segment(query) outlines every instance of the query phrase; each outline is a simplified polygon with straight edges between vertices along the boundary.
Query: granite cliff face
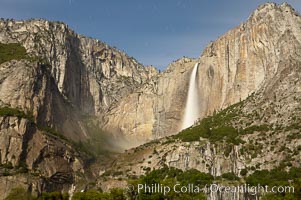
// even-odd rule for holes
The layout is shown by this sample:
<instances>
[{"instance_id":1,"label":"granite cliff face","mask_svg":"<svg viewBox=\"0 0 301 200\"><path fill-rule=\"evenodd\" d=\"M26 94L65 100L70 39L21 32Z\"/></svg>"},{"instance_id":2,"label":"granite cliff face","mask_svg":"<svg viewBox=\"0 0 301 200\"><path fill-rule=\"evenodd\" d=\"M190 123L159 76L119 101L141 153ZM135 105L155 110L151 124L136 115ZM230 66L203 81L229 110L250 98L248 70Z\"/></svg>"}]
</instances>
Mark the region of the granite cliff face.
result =
<instances>
[{"instance_id":1,"label":"granite cliff face","mask_svg":"<svg viewBox=\"0 0 301 200\"><path fill-rule=\"evenodd\" d=\"M171 64L166 71L154 78L153 81L140 90L126 98L121 100L108 114L106 127L110 128L114 127L129 137L139 137L141 141L148 140L177 133L180 129L183 116L190 74L193 67L196 62L200 63L197 77L199 90L200 118L211 114L216 110L220 110L247 98L248 96L262 87L264 83L272 80L279 69L280 61L288 57L298 55L297 47L301 39L301 18L290 5L286 4L279 5L272 3L267 3L257 8L247 21L239 26L231 30L207 46L201 56L197 59L193 60L185 58Z\"/></svg>"},{"instance_id":2,"label":"granite cliff face","mask_svg":"<svg viewBox=\"0 0 301 200\"><path fill-rule=\"evenodd\" d=\"M289 45L298 45L301 39L301 31L300 27L301 19L294 9L287 4L278 5L273 3L267 3L256 9L246 22L228 32L210 44L205 50L199 60L200 64L203 68L199 71L200 83L200 88L202 99L201 104L205 113L211 113L215 109L220 109L244 99L253 92L257 91L264 83L273 79L278 70L280 61L289 56L294 56L298 53L296 48L290 48Z\"/></svg>"},{"instance_id":3,"label":"granite cliff face","mask_svg":"<svg viewBox=\"0 0 301 200\"><path fill-rule=\"evenodd\" d=\"M226 142L215 143L205 138L192 142L184 142L178 138L169 137L149 143L126 152L111 166L112 170L122 170L120 177L144 174L148 169L161 167L165 165L179 168L184 170L192 168L217 176L230 171L239 176L242 169L254 167L261 169L271 169L290 156L291 165L298 166L299 154L295 151L301 143L299 137L294 136L301 128L295 124L300 123L300 63L301 17L287 4L277 5L270 2L261 6L243 23L209 44L199 58L191 59L184 57L170 64L165 72L159 74L153 67L145 67L122 52L99 41L76 34L63 23L40 20L17 21L0 19L0 44L18 43L25 48L28 57L0 63L0 108L11 108L20 110L33 119L7 114L0 115L0 143L2 171L9 176L1 176L0 180L8 191L17 184L17 177L31 190L36 192L57 190L68 191L81 180L78 174L85 174L89 157L77 151L70 141L59 138L53 134L57 131L71 141L85 141L92 137L86 118L94 122L97 128L107 130L112 138L118 138L119 146L126 148L139 145L151 140L173 135L180 131L185 108L187 91L191 70L195 64L199 63L197 77L200 105L199 117L203 118L229 106L242 101L227 112L235 113L236 117L226 122L238 130L243 130L254 125L268 127L265 133L257 130L241 136L242 143L231 145ZM291 141L290 145L283 147L279 142ZM19 168L29 170L25 173L15 173ZM40 176L30 176L30 182L25 181L30 173ZM275 159L275 155L281 151L281 159ZM52 183L59 184L58 189Z\"/></svg>"},{"instance_id":4,"label":"granite cliff face","mask_svg":"<svg viewBox=\"0 0 301 200\"><path fill-rule=\"evenodd\" d=\"M91 161L91 156L78 150L80 146L77 141L85 142L92 136L87 125L87 119L91 119L101 126L102 118L112 105L131 93L158 73L153 67L144 67L134 59L129 57L124 53L96 40L76 34L63 23L40 20L17 21L0 19L0 43L2 48L7 44L17 44L19 49L25 48L26 56L21 59L17 58L2 62L5 58L0 58L0 111L1 121L0 136L1 144L0 148L1 154L1 180L2 190L0 199L4 198L11 189L19 186L24 187L38 195L45 191L57 191L70 192L74 189L85 188L83 183L90 182L86 178L88 168ZM9 49L0 56L17 53L17 49ZM25 116L32 116L29 121Z\"/></svg>"},{"instance_id":5,"label":"granite cliff face","mask_svg":"<svg viewBox=\"0 0 301 200\"><path fill-rule=\"evenodd\" d=\"M280 61L277 72L272 80L263 83L261 88L246 99L227 108L207 119L210 122L215 120L215 125L210 126L211 135L204 137L202 134L202 120L188 130L186 135L183 136L184 131L177 135L172 136L153 141L127 151L118 157L111 167L106 169L111 173L107 173L109 178L122 178L126 179L135 176L144 175L151 170L163 168L164 166L173 167L184 170L196 169L202 172L211 174L215 177L220 177L224 174L228 173L232 173L241 178L240 183L245 183L244 178L258 170L271 170L277 168L282 168L288 170L293 167L300 168L300 162L301 156L300 152L301 142L300 131L301 117L301 60L300 53L301 45L296 41L286 43L289 48L297 50L293 53L294 57L289 56ZM219 194L208 194L208 199L260 199L259 195L246 198L246 194L240 193L225 193ZM235 138L229 139L227 134L232 131L226 128L226 136L220 137L214 133L216 127L233 127ZM98 182L105 188L107 183L101 177ZM191 134L200 134L197 138L191 139ZM119 176L113 176L116 172L118 172Z\"/></svg>"},{"instance_id":6,"label":"granite cliff face","mask_svg":"<svg viewBox=\"0 0 301 200\"><path fill-rule=\"evenodd\" d=\"M40 20L17 21L11 20L0 20L0 43L19 43L23 45L29 55L40 58L48 68L47 74L53 83L53 87L48 90L41 88L42 92L56 93L60 97L55 97L53 101L65 101L66 103L49 102L47 105L39 105L48 102L44 99L36 102L27 102L39 97L33 94L32 87L20 83L20 81L28 81L35 85L37 76L33 75L24 80L21 74L27 73L24 69L20 69L16 72L8 69L7 75L7 79L3 78L1 97L2 104L8 105L33 112L38 121L57 128L64 133L69 128L77 133L72 135L72 140L82 139L88 137L83 127L79 121L77 115L89 115L101 117L115 103L132 92L142 84L150 80L151 77L157 73L156 69L149 67L144 67L134 59L129 57L124 53L105 44L99 41L76 34L63 23ZM20 85L27 87L24 91L14 95L12 94ZM15 73L18 79L15 81L10 73ZM4 85L12 85L5 89ZM69 119L65 119L66 115L70 115ZM55 109L59 112L51 112ZM31 94L30 98L25 96ZM74 123L68 121L73 119ZM15 67L13 63L10 67ZM41 76L46 75L43 72Z\"/></svg>"},{"instance_id":7,"label":"granite cliff face","mask_svg":"<svg viewBox=\"0 0 301 200\"><path fill-rule=\"evenodd\" d=\"M178 168L183 170L194 169L211 174L215 177L231 172L242 179L258 170L270 170L279 167L288 170L293 167L300 168L300 144L301 103L300 99L301 85L300 79L301 75L301 64L300 49L301 17L287 4L278 5L270 2L261 6L250 16L246 22L228 32L209 45L198 59L190 62L187 68L182 67L183 71L178 71L177 80L183 80L188 81L189 73L195 62L201 63L197 74L201 101L200 117L214 115L207 120L210 125L208 131L211 135L202 134L202 120L188 130L184 131L177 135L153 141L127 151L115 160L108 170L111 173L104 173L110 178L128 178L145 174L151 170L161 168L165 166ZM247 199L244 195L236 194L232 196L213 194L209 199ZM227 135L223 137L214 134L217 129L220 134L227 134L233 131L235 137L229 139ZM179 107L184 107L185 97L185 92L179 92L178 98L182 99ZM106 187L104 179L100 178L99 183ZM181 68L179 63L170 70ZM195 138L191 139L191 134L199 134ZM221 131L226 127L226 133ZM182 121L179 117L177 124Z\"/></svg>"},{"instance_id":8,"label":"granite cliff face","mask_svg":"<svg viewBox=\"0 0 301 200\"><path fill-rule=\"evenodd\" d=\"M175 134L180 130L183 116L190 74L193 67L196 62L200 63L197 76L199 91L200 106L199 117L201 118L244 99L249 95L257 90L267 81L274 77L280 61L285 56L291 55L286 46L287 39L300 41L300 16L287 4L278 5L269 3L261 6L252 14L246 22L228 32L208 45L200 57L196 59L183 58L171 64L165 72L159 74L154 68L144 67L131 57L99 41L84 37L75 33L62 23L39 20L22 21L2 20L0 26L0 43L21 43L30 55L41 57L49 64L49 74L57 91L59 98L54 98L65 100L67 104L59 103L60 107L59 112L50 112L56 107L52 101L45 107L32 103L25 105L26 100L22 97L17 100L5 98L1 97L2 103L33 112L37 119L50 126L56 127L63 132L68 129L77 134L71 134L74 140L89 138L87 131L80 121L81 115L95 116L99 121L100 127L110 132L115 136L120 134L124 137L123 147L127 147L141 144L152 139ZM63 113L67 113L71 116L66 119ZM5 90L2 94L7 94L10 92ZM47 111L49 116L44 116ZM30 89L25 93L31 93ZM68 132L64 134L71 136Z\"/></svg>"},{"instance_id":9,"label":"granite cliff face","mask_svg":"<svg viewBox=\"0 0 301 200\"><path fill-rule=\"evenodd\" d=\"M188 81L190 74L188 69L195 64L195 60L187 58L182 58L171 64L166 71L156 76L149 82L133 93L123 99L114 106L112 108L105 117L106 123L104 128L123 133L129 141L130 145L135 146L143 143L147 141L176 133L181 127L181 118L184 112L186 97L186 89L188 86Z\"/></svg>"}]
</instances>

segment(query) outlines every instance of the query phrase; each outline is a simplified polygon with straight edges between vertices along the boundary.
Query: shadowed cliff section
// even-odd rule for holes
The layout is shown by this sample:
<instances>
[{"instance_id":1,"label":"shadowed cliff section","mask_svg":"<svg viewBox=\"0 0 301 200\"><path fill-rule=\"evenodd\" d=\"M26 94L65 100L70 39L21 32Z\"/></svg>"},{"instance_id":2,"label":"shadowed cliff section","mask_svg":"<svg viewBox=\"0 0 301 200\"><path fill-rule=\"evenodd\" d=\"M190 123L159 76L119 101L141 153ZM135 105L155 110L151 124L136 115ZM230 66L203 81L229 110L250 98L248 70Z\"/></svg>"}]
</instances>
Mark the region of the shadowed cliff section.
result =
<instances>
[{"instance_id":1,"label":"shadowed cliff section","mask_svg":"<svg viewBox=\"0 0 301 200\"><path fill-rule=\"evenodd\" d=\"M131 93L153 77L157 72L154 68L144 67L134 59L129 57L125 53L111 47L99 41L79 35L70 29L65 24L58 22L51 22L44 20L29 20L25 21L5 20L0 20L0 42L4 44L17 44L27 51L24 53L34 60L23 57L29 62L25 65L36 65L30 62L38 61L37 67L22 67L22 63L7 62L3 64L4 68L1 72L2 79L1 88L1 105L6 105L26 111L32 112L38 123L54 128L69 138L75 141L89 139L90 137L82 120L84 116L94 117L99 123L99 129L101 129L103 122L102 118L114 103L115 104L121 99ZM15 56L11 59L17 60L22 59ZM120 138L116 132L114 138ZM20 85L25 87L20 92Z\"/></svg>"}]
</instances>

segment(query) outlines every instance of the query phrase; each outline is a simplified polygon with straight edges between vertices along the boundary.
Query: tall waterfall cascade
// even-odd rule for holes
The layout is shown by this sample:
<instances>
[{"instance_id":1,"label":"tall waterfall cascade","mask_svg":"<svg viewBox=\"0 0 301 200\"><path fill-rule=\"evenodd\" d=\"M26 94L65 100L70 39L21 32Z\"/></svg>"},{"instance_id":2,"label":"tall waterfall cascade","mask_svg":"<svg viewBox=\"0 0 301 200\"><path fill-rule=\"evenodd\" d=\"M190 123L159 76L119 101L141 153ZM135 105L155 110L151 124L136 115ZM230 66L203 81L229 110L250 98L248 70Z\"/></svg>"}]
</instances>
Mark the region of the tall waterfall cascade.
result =
<instances>
[{"instance_id":1,"label":"tall waterfall cascade","mask_svg":"<svg viewBox=\"0 0 301 200\"><path fill-rule=\"evenodd\" d=\"M197 78L196 80L198 65L199 67L199 63L196 63L191 73L189 84L188 92L185 109L184 117L182 125L182 130L192 126L199 117L199 101L198 97L199 97L198 93Z\"/></svg>"}]
</instances>

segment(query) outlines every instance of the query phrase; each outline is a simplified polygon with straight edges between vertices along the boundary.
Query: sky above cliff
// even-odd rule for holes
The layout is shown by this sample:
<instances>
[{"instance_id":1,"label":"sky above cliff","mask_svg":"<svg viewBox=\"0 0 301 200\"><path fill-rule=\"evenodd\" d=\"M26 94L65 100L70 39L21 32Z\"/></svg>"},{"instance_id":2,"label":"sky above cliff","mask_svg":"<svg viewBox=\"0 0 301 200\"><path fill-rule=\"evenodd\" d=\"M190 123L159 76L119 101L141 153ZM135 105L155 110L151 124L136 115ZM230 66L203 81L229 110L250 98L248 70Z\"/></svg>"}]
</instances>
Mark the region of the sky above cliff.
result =
<instances>
[{"instance_id":1,"label":"sky above cliff","mask_svg":"<svg viewBox=\"0 0 301 200\"><path fill-rule=\"evenodd\" d=\"M136 0L91 0L87 1L81 0L0 0L0 17L5 18L25 19L34 18L44 18L50 20L62 21L66 23L78 33L101 40L124 51L131 56L135 57L138 61L146 65L153 65L162 70L171 62L184 56L193 57L198 57L206 45L230 29L245 21L251 13L258 5L269 1L257 0L248 1L236 0L229 0L225 1L219 0ZM297 11L301 11L301 0L287 0ZM276 4L284 2L276 0Z\"/></svg>"}]
</instances>

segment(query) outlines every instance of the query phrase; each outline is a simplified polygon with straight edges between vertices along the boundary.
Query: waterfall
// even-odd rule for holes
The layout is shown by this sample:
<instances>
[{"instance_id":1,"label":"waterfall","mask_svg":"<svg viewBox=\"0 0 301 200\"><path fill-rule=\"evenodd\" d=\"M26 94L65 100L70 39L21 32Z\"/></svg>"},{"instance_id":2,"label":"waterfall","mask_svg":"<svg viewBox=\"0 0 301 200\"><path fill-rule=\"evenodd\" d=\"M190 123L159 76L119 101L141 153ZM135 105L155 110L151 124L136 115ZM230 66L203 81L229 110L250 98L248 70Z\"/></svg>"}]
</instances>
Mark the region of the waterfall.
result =
<instances>
[{"instance_id":1,"label":"waterfall","mask_svg":"<svg viewBox=\"0 0 301 200\"><path fill-rule=\"evenodd\" d=\"M188 93L186 103L184 118L182 126L182 130L189 127L193 125L195 121L199 118L199 107L197 82L196 78L197 74L197 71L199 63L196 63L192 71L190 78Z\"/></svg>"}]
</instances>

